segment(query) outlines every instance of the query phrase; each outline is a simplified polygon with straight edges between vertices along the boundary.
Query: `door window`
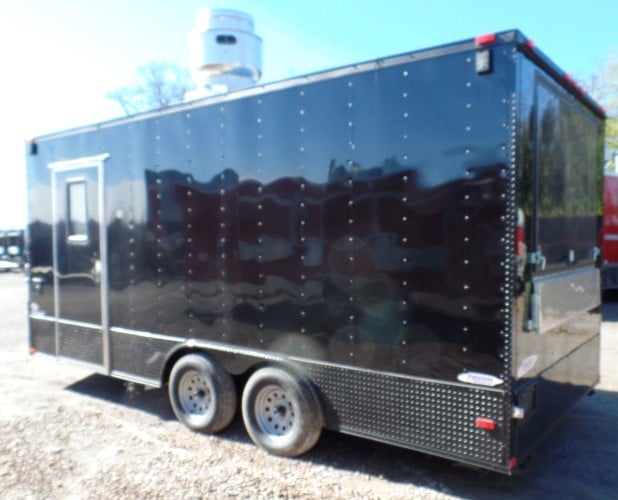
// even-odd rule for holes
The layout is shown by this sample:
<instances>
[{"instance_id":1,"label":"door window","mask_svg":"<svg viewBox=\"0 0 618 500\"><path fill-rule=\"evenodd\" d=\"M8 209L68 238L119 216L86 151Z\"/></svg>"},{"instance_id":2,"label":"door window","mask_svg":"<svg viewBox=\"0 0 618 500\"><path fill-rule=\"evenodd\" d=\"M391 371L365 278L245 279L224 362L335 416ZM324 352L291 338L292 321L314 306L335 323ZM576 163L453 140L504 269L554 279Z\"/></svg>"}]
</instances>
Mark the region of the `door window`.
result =
<instances>
[{"instance_id":1,"label":"door window","mask_svg":"<svg viewBox=\"0 0 618 500\"><path fill-rule=\"evenodd\" d=\"M68 222L67 235L70 242L88 242L88 238L87 196L86 181L67 183L68 217Z\"/></svg>"}]
</instances>

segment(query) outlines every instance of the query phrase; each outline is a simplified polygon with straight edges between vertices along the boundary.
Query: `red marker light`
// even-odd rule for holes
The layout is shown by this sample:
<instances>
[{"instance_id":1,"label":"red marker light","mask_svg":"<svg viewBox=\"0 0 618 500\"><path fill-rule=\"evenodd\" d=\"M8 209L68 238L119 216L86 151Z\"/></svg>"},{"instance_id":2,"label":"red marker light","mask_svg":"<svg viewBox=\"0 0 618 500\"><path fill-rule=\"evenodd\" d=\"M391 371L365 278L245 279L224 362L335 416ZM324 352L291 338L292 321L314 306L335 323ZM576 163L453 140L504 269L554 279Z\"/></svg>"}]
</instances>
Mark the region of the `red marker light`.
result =
<instances>
[{"instance_id":1,"label":"red marker light","mask_svg":"<svg viewBox=\"0 0 618 500\"><path fill-rule=\"evenodd\" d=\"M527 39L525 43L526 46L532 50L534 50L535 46L535 42L531 39Z\"/></svg>"},{"instance_id":2,"label":"red marker light","mask_svg":"<svg viewBox=\"0 0 618 500\"><path fill-rule=\"evenodd\" d=\"M572 78L570 74L565 74L564 78L567 82L571 83L573 82Z\"/></svg>"},{"instance_id":3,"label":"red marker light","mask_svg":"<svg viewBox=\"0 0 618 500\"><path fill-rule=\"evenodd\" d=\"M475 37L475 44L479 46L489 45L495 42L496 40L496 34L494 33L489 33L491 34L486 34Z\"/></svg>"},{"instance_id":4,"label":"red marker light","mask_svg":"<svg viewBox=\"0 0 618 500\"><path fill-rule=\"evenodd\" d=\"M519 257L525 255L526 251L525 238L525 216L522 210L518 208L517 215L517 225L515 229L515 255Z\"/></svg>"},{"instance_id":5,"label":"red marker light","mask_svg":"<svg viewBox=\"0 0 618 500\"><path fill-rule=\"evenodd\" d=\"M33 138L28 141L30 155L36 155L38 152L38 146L35 138Z\"/></svg>"},{"instance_id":6,"label":"red marker light","mask_svg":"<svg viewBox=\"0 0 618 500\"><path fill-rule=\"evenodd\" d=\"M509 461L509 469L511 470L517 467L518 465L518 461L516 457L512 457Z\"/></svg>"},{"instance_id":7,"label":"red marker light","mask_svg":"<svg viewBox=\"0 0 618 500\"><path fill-rule=\"evenodd\" d=\"M523 246L524 236L524 228L521 226L517 226L515 230L515 255L517 256L521 256L524 252Z\"/></svg>"},{"instance_id":8,"label":"red marker light","mask_svg":"<svg viewBox=\"0 0 618 500\"><path fill-rule=\"evenodd\" d=\"M495 422L493 420L486 418L481 417L477 417L475 420L475 424L478 428L491 431L495 430L496 426Z\"/></svg>"},{"instance_id":9,"label":"red marker light","mask_svg":"<svg viewBox=\"0 0 618 500\"><path fill-rule=\"evenodd\" d=\"M580 83L574 80L572 82L572 86L573 86L575 90L581 94L584 94L585 92L583 88L580 84Z\"/></svg>"}]
</instances>

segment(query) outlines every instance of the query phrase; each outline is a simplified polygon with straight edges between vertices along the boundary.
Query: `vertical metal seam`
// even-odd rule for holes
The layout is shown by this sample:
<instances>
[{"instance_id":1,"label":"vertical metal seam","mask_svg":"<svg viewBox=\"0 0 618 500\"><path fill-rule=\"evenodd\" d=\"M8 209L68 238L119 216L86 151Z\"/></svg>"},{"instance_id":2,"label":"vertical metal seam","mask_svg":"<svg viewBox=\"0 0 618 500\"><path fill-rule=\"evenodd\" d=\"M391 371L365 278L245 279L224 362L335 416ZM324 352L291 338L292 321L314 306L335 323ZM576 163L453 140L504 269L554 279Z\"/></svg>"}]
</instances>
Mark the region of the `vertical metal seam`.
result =
<instances>
[{"instance_id":1,"label":"vertical metal seam","mask_svg":"<svg viewBox=\"0 0 618 500\"><path fill-rule=\"evenodd\" d=\"M103 355L103 365L107 373L111 373L111 366L109 322L109 303L108 296L109 292L108 279L108 259L107 236L107 219L105 209L105 186L104 163L105 159L100 159L97 166L98 172L98 192L99 230L99 249L101 265L100 295L101 305L101 319Z\"/></svg>"},{"instance_id":2,"label":"vertical metal seam","mask_svg":"<svg viewBox=\"0 0 618 500\"><path fill-rule=\"evenodd\" d=\"M508 173L506 208L507 233L505 237L505 252L507 256L505 269L504 284L504 307L505 311L504 324L505 339L504 344L505 353L504 360L505 394L504 398L505 428L505 438L506 464L507 466L512 455L511 442L511 422L512 400L512 366L514 325L513 304L516 268L514 249L514 238L517 222L517 175L516 177L518 154L517 156L518 137L521 132L517 122L519 102L517 98L517 89L519 85L519 61L517 48L515 45L510 59L513 65L512 80L512 85L509 91L511 95L507 100L509 108L507 113L508 119L508 135L509 145L507 149Z\"/></svg>"},{"instance_id":3,"label":"vertical metal seam","mask_svg":"<svg viewBox=\"0 0 618 500\"><path fill-rule=\"evenodd\" d=\"M186 212L183 216L183 230L186 234L184 243L185 245L185 262L187 262L187 273L185 277L185 287L184 291L187 310L187 317L190 322L185 335L189 337L194 337L194 319L195 315L193 299L195 272L194 266L196 261L194 244L195 238L194 201L195 195L189 172L185 172L187 175L185 180L186 188L187 203ZM185 147L185 151L187 151L186 164L193 168L194 149L193 148L194 135L190 133L192 116L191 112L188 111L182 115L185 120L185 134L186 140Z\"/></svg>"},{"instance_id":4,"label":"vertical metal seam","mask_svg":"<svg viewBox=\"0 0 618 500\"><path fill-rule=\"evenodd\" d=\"M135 191L136 181L134 155L134 128L130 124L127 129L129 137L129 164L128 168L130 183L130 205L131 209L129 221L129 270L129 320L132 327L135 328L136 322L135 314L136 306L135 302L136 290L136 266L135 258L137 242L135 227L136 214ZM149 188L146 185L146 190Z\"/></svg>"},{"instance_id":5,"label":"vertical metal seam","mask_svg":"<svg viewBox=\"0 0 618 500\"><path fill-rule=\"evenodd\" d=\"M58 238L57 219L58 215L57 210L57 172L52 169L52 191L51 195L52 209L52 242L53 246L52 251L53 278L54 294L54 329L55 351L55 355L59 356L59 329L58 322L60 302L59 294L58 263Z\"/></svg>"},{"instance_id":6,"label":"vertical metal seam","mask_svg":"<svg viewBox=\"0 0 618 500\"><path fill-rule=\"evenodd\" d=\"M299 194L300 206L295 207L299 216L298 236L296 244L299 246L301 254L300 264L301 274L305 273L306 269L304 265L307 252L306 231L307 201L309 198L305 190L301 189ZM298 147L299 159L298 165L300 185L303 186L308 184L308 180L305 176L305 144L304 137L305 115L306 114L304 98L305 92L303 86L297 95L300 102L298 117L299 121L298 133L300 138ZM299 325L299 332L302 336L307 333L307 286L307 281L301 279L297 299L300 308Z\"/></svg>"},{"instance_id":7,"label":"vertical metal seam","mask_svg":"<svg viewBox=\"0 0 618 500\"><path fill-rule=\"evenodd\" d=\"M226 199L229 195L226 185L227 171L226 167L227 163L226 150L226 110L225 105L223 102L220 107L220 121L219 125L220 149L220 161L219 188L220 204L218 213L219 227L217 238L218 242L217 261L219 265L220 297L219 307L221 311L218 336L220 340L224 342L229 341L228 320L227 308L229 308L227 301L228 296L232 301L233 299L228 282L229 278L227 260L225 254L225 246L229 240L228 236L230 229L225 210L225 203Z\"/></svg>"},{"instance_id":8,"label":"vertical metal seam","mask_svg":"<svg viewBox=\"0 0 618 500\"><path fill-rule=\"evenodd\" d=\"M355 148L355 109L356 105L355 98L354 81L355 73L348 79L347 88L348 115L346 120L351 124L348 128L347 142L349 158L346 166L349 170L348 192L348 209L347 218L349 230L347 234L349 252L348 254L349 278L348 288L349 292L348 302L350 314L350 325L353 338L351 347L354 357L351 361L355 365L359 364L360 342L360 310L357 314L356 307L358 302L357 277L356 273L357 267L356 258L358 241L356 237L358 226L355 215L356 209L354 170L356 153Z\"/></svg>"}]
</instances>

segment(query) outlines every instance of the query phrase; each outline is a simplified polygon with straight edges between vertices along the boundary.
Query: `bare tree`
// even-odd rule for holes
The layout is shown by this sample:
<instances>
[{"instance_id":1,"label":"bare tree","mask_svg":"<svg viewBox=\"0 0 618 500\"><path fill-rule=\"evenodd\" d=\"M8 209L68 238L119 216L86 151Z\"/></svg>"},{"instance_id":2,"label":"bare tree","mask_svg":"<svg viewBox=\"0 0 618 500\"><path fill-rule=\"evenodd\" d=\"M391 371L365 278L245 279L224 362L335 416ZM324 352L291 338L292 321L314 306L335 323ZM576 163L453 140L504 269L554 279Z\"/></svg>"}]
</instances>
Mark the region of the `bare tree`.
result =
<instances>
[{"instance_id":1,"label":"bare tree","mask_svg":"<svg viewBox=\"0 0 618 500\"><path fill-rule=\"evenodd\" d=\"M152 109L165 107L182 102L187 91L193 88L189 71L173 64L153 62L139 67L135 85L130 87L124 87L113 90L106 94L107 99L116 102L122 109L128 115Z\"/></svg>"},{"instance_id":2,"label":"bare tree","mask_svg":"<svg viewBox=\"0 0 618 500\"><path fill-rule=\"evenodd\" d=\"M606 125L606 143L607 147L613 150L618 150L618 51L614 51L608 57L603 66L590 77L587 87L593 97L601 103L605 107L608 117Z\"/></svg>"}]
</instances>

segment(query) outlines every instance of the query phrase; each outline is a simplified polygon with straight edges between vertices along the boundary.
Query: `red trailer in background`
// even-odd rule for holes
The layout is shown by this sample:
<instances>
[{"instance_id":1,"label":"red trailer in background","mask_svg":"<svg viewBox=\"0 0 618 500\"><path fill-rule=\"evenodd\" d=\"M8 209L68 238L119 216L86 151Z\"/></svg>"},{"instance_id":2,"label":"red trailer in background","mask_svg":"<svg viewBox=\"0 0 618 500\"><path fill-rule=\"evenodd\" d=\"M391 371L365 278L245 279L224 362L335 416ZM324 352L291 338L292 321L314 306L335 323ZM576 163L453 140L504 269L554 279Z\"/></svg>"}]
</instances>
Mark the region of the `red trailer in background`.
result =
<instances>
[{"instance_id":1,"label":"red trailer in background","mask_svg":"<svg viewBox=\"0 0 618 500\"><path fill-rule=\"evenodd\" d=\"M604 195L603 234L602 250L603 260L603 268L602 279L603 289L618 289L618 171L615 166L618 162L618 157L615 157L613 161L605 168L604 177Z\"/></svg>"}]
</instances>

